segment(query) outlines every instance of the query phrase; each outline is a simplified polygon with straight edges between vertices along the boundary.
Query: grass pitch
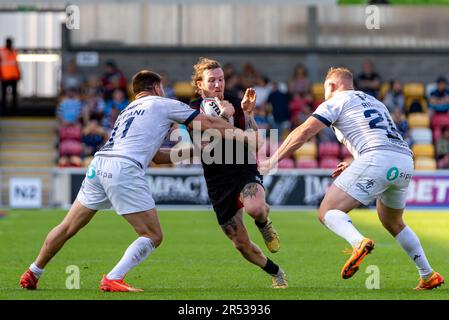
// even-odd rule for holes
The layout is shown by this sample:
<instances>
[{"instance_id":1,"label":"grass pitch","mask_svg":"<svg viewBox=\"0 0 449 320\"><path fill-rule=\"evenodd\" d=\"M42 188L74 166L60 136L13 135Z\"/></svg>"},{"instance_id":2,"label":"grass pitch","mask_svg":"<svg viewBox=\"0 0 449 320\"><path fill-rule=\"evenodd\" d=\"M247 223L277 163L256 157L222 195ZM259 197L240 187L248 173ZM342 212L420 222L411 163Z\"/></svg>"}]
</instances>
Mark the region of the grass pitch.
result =
<instances>
[{"instance_id":1,"label":"grass pitch","mask_svg":"<svg viewBox=\"0 0 449 320\"><path fill-rule=\"evenodd\" d=\"M113 267L136 236L125 220L112 212L99 212L95 218L69 242L47 267L36 291L27 291L19 288L18 282L20 276L34 259L48 231L62 220L65 212L58 210L20 211L13 210L4 218L0 218L0 299L60 299L65 300L88 299L184 299L191 300L214 299L286 299L449 299L447 286L425 292L416 292L411 289L417 284L418 275L414 265L392 237L382 228L374 211L364 210L352 212L353 222L363 234L375 240L376 248L363 262L359 271L353 278L346 280L340 279L340 269L348 257L341 253L348 244L320 224L313 212L271 212L271 218L280 235L282 244L280 252L267 255L283 267L288 276L290 287L285 290L271 290L271 279L263 271L244 260L221 231L212 212L160 211L159 215L165 236L164 242L146 261L130 272L126 279L131 284L145 289L145 293L104 293L99 290L100 277ZM432 266L449 280L449 212L408 211L405 219L419 236ZM80 271L80 290L66 290L66 268L71 265L78 266ZM370 275L365 271L369 265L376 265L380 271L380 290L368 290L364 284ZM246 224L252 238L264 252L268 252L254 223L246 216Z\"/></svg>"}]
</instances>

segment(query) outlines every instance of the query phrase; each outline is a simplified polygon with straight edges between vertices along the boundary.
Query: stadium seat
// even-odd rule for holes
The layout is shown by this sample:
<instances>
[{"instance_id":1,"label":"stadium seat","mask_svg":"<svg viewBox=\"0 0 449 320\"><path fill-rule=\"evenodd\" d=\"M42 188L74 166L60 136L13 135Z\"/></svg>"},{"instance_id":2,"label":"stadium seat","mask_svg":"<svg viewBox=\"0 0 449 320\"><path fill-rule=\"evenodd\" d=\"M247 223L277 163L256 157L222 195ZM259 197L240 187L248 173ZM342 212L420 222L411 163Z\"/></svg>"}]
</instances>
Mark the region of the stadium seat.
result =
<instances>
[{"instance_id":1,"label":"stadium seat","mask_svg":"<svg viewBox=\"0 0 449 320\"><path fill-rule=\"evenodd\" d=\"M80 141L74 140L63 140L59 145L59 155L62 156L81 156L83 149L82 143Z\"/></svg>"},{"instance_id":2,"label":"stadium seat","mask_svg":"<svg viewBox=\"0 0 449 320\"><path fill-rule=\"evenodd\" d=\"M285 169L290 169L295 168L295 164L293 159L289 158L285 158L278 162L278 168Z\"/></svg>"},{"instance_id":3,"label":"stadium seat","mask_svg":"<svg viewBox=\"0 0 449 320\"><path fill-rule=\"evenodd\" d=\"M405 107L406 113L410 113L423 112L423 113L427 112L427 102L425 98L410 97L406 97L405 103Z\"/></svg>"},{"instance_id":4,"label":"stadium seat","mask_svg":"<svg viewBox=\"0 0 449 320\"><path fill-rule=\"evenodd\" d=\"M317 160L313 159L298 159L296 162L296 163L297 168L308 169L313 169L318 168L318 164Z\"/></svg>"},{"instance_id":5,"label":"stadium seat","mask_svg":"<svg viewBox=\"0 0 449 320\"><path fill-rule=\"evenodd\" d=\"M294 153L294 157L296 160L301 159L315 159L317 155L317 147L315 142L309 141L304 144L301 148L297 149Z\"/></svg>"},{"instance_id":6,"label":"stadium seat","mask_svg":"<svg viewBox=\"0 0 449 320\"><path fill-rule=\"evenodd\" d=\"M409 126L411 128L428 128L430 123L430 121L429 116L425 113L412 113L414 114L410 114L408 118Z\"/></svg>"},{"instance_id":7,"label":"stadium seat","mask_svg":"<svg viewBox=\"0 0 449 320\"><path fill-rule=\"evenodd\" d=\"M379 99L382 100L384 99L386 95L390 88L390 84L389 82L385 82L384 84L383 82L380 88L379 95Z\"/></svg>"},{"instance_id":8,"label":"stadium seat","mask_svg":"<svg viewBox=\"0 0 449 320\"><path fill-rule=\"evenodd\" d=\"M427 157L434 158L435 154L435 150L434 145L430 144L415 144L412 146L412 150L414 154L415 158L423 157Z\"/></svg>"},{"instance_id":9,"label":"stadium seat","mask_svg":"<svg viewBox=\"0 0 449 320\"><path fill-rule=\"evenodd\" d=\"M324 99L324 84L322 83L314 83L312 86L311 90L313 99L315 101L323 101Z\"/></svg>"},{"instance_id":10,"label":"stadium seat","mask_svg":"<svg viewBox=\"0 0 449 320\"><path fill-rule=\"evenodd\" d=\"M430 128L411 128L410 133L411 137L414 143L421 144L431 144L432 142L432 132Z\"/></svg>"},{"instance_id":11,"label":"stadium seat","mask_svg":"<svg viewBox=\"0 0 449 320\"><path fill-rule=\"evenodd\" d=\"M340 150L340 158L343 159L350 157L352 157L352 155L348 149L345 147L347 146L341 145Z\"/></svg>"},{"instance_id":12,"label":"stadium seat","mask_svg":"<svg viewBox=\"0 0 449 320\"><path fill-rule=\"evenodd\" d=\"M449 126L449 115L445 114L436 114L432 116L431 121L431 127L433 128L440 127Z\"/></svg>"},{"instance_id":13,"label":"stadium seat","mask_svg":"<svg viewBox=\"0 0 449 320\"><path fill-rule=\"evenodd\" d=\"M331 157L339 157L340 151L340 146L338 143L332 142L324 142L319 144L318 149L318 153L320 158Z\"/></svg>"},{"instance_id":14,"label":"stadium seat","mask_svg":"<svg viewBox=\"0 0 449 320\"><path fill-rule=\"evenodd\" d=\"M422 83L410 82L405 84L404 84L403 88L404 96L407 97L423 98L425 95L425 89L423 84Z\"/></svg>"},{"instance_id":15,"label":"stadium seat","mask_svg":"<svg viewBox=\"0 0 449 320\"><path fill-rule=\"evenodd\" d=\"M340 161L338 158L332 157L328 157L320 160L319 166L320 168L331 169L336 169Z\"/></svg>"},{"instance_id":16,"label":"stadium seat","mask_svg":"<svg viewBox=\"0 0 449 320\"><path fill-rule=\"evenodd\" d=\"M191 86L190 82L176 82L173 87L176 97L181 98L189 98L193 97L195 92L193 87Z\"/></svg>"},{"instance_id":17,"label":"stadium seat","mask_svg":"<svg viewBox=\"0 0 449 320\"><path fill-rule=\"evenodd\" d=\"M60 141L69 140L76 140L81 141L82 134L82 130L81 126L73 125L69 125L65 126L61 126L59 129L59 139Z\"/></svg>"},{"instance_id":18,"label":"stadium seat","mask_svg":"<svg viewBox=\"0 0 449 320\"><path fill-rule=\"evenodd\" d=\"M415 159L415 169L418 170L434 170L437 168L437 164L435 159L434 158L426 157L419 157Z\"/></svg>"}]
</instances>

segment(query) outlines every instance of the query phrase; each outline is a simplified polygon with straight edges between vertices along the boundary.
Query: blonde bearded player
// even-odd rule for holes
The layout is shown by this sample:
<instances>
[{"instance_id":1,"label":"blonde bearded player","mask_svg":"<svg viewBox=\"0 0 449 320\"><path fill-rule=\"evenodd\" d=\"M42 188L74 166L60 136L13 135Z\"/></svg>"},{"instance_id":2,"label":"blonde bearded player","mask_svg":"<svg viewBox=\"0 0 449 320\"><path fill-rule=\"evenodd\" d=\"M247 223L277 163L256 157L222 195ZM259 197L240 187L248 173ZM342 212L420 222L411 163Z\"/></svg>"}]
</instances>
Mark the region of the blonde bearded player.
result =
<instances>
[{"instance_id":1,"label":"blonde bearded player","mask_svg":"<svg viewBox=\"0 0 449 320\"><path fill-rule=\"evenodd\" d=\"M259 267L272 277L272 288L286 288L288 284L285 273L282 268L269 258L264 255L262 251L250 238L243 219L244 209L254 220L256 225L261 233L267 247L273 254L280 249L279 237L269 218L269 207L265 200L265 192L262 182L262 177L257 169L256 162L248 148L244 147L242 155L245 163L239 163L237 154L240 149L235 143L230 151L223 142L223 148L221 152L220 163L208 163L202 161L204 175L208 190L208 194L219 224L223 231L246 260ZM258 129L253 116L256 97L255 89L247 89L242 100L225 94L225 82L223 70L219 62L215 60L201 57L194 67L192 78L192 83L200 97L190 102L190 106L195 109L201 109L206 100L214 99L218 102L223 101L231 103L235 110L231 120L235 127L245 130L249 126L254 132ZM234 157L231 164L226 158L226 152ZM250 157L252 161L247 161Z\"/></svg>"},{"instance_id":2,"label":"blonde bearded player","mask_svg":"<svg viewBox=\"0 0 449 320\"><path fill-rule=\"evenodd\" d=\"M407 189L413 172L414 166L411 151L400 135L393 122L386 107L373 97L353 89L353 77L350 71L344 68L330 68L325 79L325 100L307 121L293 131L270 159L260 164L261 172L265 173L272 169L277 162L289 155L324 128L331 125L337 137L351 152L355 159L349 166L345 163L341 163L331 176L336 179L327 192L320 206L319 213L319 220L332 231L349 242L353 248L352 255L341 270L341 276L346 280L354 275L363 259L374 247L374 242L370 239L366 238L356 229L347 213L361 204L368 205L376 198L378 216L383 225L397 241L415 263L421 278L416 290L430 290L444 283L444 278L431 268L417 236L404 222L402 217L406 202Z\"/></svg>"}]
</instances>

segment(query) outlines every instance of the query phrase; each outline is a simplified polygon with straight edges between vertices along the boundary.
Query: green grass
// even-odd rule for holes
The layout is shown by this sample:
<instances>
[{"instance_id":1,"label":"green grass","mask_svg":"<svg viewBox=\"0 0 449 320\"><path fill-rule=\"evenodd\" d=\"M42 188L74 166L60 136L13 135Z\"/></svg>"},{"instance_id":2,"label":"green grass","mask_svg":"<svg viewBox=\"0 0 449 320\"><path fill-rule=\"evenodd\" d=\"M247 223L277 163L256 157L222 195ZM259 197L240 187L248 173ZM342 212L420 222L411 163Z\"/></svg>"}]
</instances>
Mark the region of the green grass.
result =
<instances>
[{"instance_id":1,"label":"green grass","mask_svg":"<svg viewBox=\"0 0 449 320\"><path fill-rule=\"evenodd\" d=\"M395 5L449 5L449 0L390 0L390 4ZM365 5L369 2L365 0L338 0L338 4L343 5Z\"/></svg>"},{"instance_id":2,"label":"green grass","mask_svg":"<svg viewBox=\"0 0 449 320\"><path fill-rule=\"evenodd\" d=\"M36 291L27 291L19 288L18 279L35 257L48 231L61 221L65 213L57 210L11 211L7 217L0 219L0 299L186 299L190 300L213 299L426 299L448 299L448 288L444 287L428 292L416 292L411 290L417 283L418 276L415 267L389 234L381 226L374 211L357 211L352 214L353 220L363 234L376 240L376 249L366 259L353 279L341 280L339 273L347 257L340 252L349 245L320 224L313 213L272 212L271 217L281 236L282 248L280 253L268 255L284 268L288 276L290 287L285 290L274 290L270 288L271 280L263 271L244 260L221 231L212 212L176 212L160 211L159 215L164 231L164 243L147 260L132 271L126 278L129 283L145 289L145 293L104 293L99 290L99 281L103 273L107 273L120 258L124 251L136 236L125 220L112 212L99 212L89 225L71 240L47 267ZM419 212L409 211L406 216L408 223L421 238L422 243L434 268L446 276L449 263L449 214L442 212ZM64 286L68 276L65 272L68 265L80 266L81 290L69 290ZM380 290L366 290L365 282L369 274L365 273L367 265L377 265L380 270ZM247 227L254 241L267 251L253 222L246 216Z\"/></svg>"}]
</instances>

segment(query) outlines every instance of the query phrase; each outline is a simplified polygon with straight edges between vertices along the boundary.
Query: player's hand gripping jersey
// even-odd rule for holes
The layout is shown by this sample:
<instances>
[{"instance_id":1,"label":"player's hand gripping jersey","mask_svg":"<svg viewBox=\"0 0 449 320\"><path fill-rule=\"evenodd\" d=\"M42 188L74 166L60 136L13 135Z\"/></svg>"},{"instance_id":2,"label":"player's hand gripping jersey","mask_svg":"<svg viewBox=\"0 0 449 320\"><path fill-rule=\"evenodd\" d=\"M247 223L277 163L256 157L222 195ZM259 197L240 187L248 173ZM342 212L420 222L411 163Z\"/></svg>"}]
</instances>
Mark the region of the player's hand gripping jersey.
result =
<instances>
[{"instance_id":1,"label":"player's hand gripping jersey","mask_svg":"<svg viewBox=\"0 0 449 320\"><path fill-rule=\"evenodd\" d=\"M349 90L336 93L332 98L322 103L316 110L313 115L316 118L333 129L338 140L345 145L356 159L361 155L369 151L382 150L394 151L412 156L412 152L397 129L385 105L373 97L360 91Z\"/></svg>"},{"instance_id":2,"label":"player's hand gripping jersey","mask_svg":"<svg viewBox=\"0 0 449 320\"><path fill-rule=\"evenodd\" d=\"M191 108L187 105L181 102L163 97L152 96L148 96L139 99L133 102L124 109L119 115L116 121L110 138L104 146L94 155L109 156L117 156L129 159L137 162L141 167L146 168L160 147L173 122L187 124L195 118L199 112Z\"/></svg>"}]
</instances>

